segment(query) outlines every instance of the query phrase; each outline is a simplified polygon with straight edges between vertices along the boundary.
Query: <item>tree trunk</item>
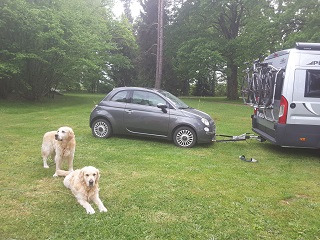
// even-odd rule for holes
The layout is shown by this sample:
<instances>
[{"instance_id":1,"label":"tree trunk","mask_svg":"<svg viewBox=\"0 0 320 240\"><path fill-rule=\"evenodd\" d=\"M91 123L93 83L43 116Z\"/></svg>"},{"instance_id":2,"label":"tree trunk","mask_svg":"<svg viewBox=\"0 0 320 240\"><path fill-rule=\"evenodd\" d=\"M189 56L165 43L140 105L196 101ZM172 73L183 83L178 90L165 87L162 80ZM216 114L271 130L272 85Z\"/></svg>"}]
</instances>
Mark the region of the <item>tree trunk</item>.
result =
<instances>
[{"instance_id":1,"label":"tree trunk","mask_svg":"<svg viewBox=\"0 0 320 240\"><path fill-rule=\"evenodd\" d=\"M161 87L162 76L163 56L163 16L164 4L164 0L158 0L158 23L157 27L158 29L157 38L158 36L157 45L157 57L156 76L155 87L156 89L160 89Z\"/></svg>"},{"instance_id":2,"label":"tree trunk","mask_svg":"<svg viewBox=\"0 0 320 240\"><path fill-rule=\"evenodd\" d=\"M228 67L230 70L228 78L227 91L227 98L230 100L237 100L238 98L238 88L237 73L238 67L232 62L230 63L228 63Z\"/></svg>"},{"instance_id":3,"label":"tree trunk","mask_svg":"<svg viewBox=\"0 0 320 240\"><path fill-rule=\"evenodd\" d=\"M6 78L2 78L2 80L0 77L0 99L6 99L8 97L9 93L9 82L10 80Z\"/></svg>"}]
</instances>

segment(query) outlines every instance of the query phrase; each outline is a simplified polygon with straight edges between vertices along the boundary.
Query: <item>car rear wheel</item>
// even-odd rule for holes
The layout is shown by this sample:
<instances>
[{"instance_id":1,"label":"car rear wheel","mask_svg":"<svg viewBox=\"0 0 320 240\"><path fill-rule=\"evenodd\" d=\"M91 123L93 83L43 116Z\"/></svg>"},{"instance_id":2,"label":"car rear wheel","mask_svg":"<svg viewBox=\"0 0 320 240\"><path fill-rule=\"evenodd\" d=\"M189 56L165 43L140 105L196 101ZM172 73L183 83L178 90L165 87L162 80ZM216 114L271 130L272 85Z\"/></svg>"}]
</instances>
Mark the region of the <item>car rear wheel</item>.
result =
<instances>
[{"instance_id":1,"label":"car rear wheel","mask_svg":"<svg viewBox=\"0 0 320 240\"><path fill-rule=\"evenodd\" d=\"M93 123L92 128L92 133L95 137L102 138L107 138L111 136L112 134L112 130L111 125L107 120L103 119L98 119Z\"/></svg>"},{"instance_id":2,"label":"car rear wheel","mask_svg":"<svg viewBox=\"0 0 320 240\"><path fill-rule=\"evenodd\" d=\"M196 143L196 135L194 130L188 127L180 127L175 131L173 136L173 140L176 146L180 147L189 148L193 147Z\"/></svg>"}]
</instances>

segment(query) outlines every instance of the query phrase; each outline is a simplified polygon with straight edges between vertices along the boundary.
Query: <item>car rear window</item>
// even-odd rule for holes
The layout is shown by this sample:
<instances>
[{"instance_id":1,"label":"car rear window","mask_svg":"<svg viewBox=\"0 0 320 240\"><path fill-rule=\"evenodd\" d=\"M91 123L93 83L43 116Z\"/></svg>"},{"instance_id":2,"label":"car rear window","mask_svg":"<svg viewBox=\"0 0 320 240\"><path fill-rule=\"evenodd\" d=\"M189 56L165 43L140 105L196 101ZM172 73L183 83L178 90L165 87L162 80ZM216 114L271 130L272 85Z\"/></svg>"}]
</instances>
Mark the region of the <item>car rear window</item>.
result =
<instances>
[{"instance_id":1,"label":"car rear window","mask_svg":"<svg viewBox=\"0 0 320 240\"><path fill-rule=\"evenodd\" d=\"M109 100L111 101L122 102L126 102L127 91L121 91L117 93Z\"/></svg>"}]
</instances>

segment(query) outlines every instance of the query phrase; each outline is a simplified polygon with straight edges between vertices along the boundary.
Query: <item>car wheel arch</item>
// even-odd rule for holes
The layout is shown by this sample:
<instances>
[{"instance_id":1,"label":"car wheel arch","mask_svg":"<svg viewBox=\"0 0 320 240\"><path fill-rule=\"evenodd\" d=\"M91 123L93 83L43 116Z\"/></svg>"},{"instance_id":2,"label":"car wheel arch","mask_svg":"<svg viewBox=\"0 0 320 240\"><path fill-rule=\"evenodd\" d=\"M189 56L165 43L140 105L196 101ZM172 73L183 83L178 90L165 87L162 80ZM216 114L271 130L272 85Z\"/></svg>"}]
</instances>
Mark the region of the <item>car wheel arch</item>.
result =
<instances>
[{"instance_id":1,"label":"car wheel arch","mask_svg":"<svg viewBox=\"0 0 320 240\"><path fill-rule=\"evenodd\" d=\"M104 116L97 116L92 119L91 120L90 124L90 128L92 128L94 123L95 122L99 119L103 120L108 121L111 126L112 126L112 124L109 118L108 118Z\"/></svg>"},{"instance_id":2,"label":"car wheel arch","mask_svg":"<svg viewBox=\"0 0 320 240\"><path fill-rule=\"evenodd\" d=\"M191 126L193 125L184 124L180 124L176 126L172 129L171 136L172 139L174 133L178 128L182 127L186 127L190 128L194 131L195 131L196 134L196 130L195 127Z\"/></svg>"}]
</instances>

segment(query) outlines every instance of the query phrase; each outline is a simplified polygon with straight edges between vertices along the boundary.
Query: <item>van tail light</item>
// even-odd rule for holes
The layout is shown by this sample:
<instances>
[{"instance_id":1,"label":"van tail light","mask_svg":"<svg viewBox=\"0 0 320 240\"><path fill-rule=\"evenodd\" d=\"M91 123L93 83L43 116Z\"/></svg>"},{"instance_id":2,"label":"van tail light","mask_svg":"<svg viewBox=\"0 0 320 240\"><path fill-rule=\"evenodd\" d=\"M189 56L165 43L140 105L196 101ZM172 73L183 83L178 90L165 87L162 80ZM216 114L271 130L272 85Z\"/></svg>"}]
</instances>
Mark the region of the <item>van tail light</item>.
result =
<instances>
[{"instance_id":1,"label":"van tail light","mask_svg":"<svg viewBox=\"0 0 320 240\"><path fill-rule=\"evenodd\" d=\"M283 96L281 96L280 104L279 115L278 123L281 124L286 124L287 120L288 107L288 103L287 99Z\"/></svg>"},{"instance_id":2,"label":"van tail light","mask_svg":"<svg viewBox=\"0 0 320 240\"><path fill-rule=\"evenodd\" d=\"M254 115L257 115L258 111L258 108L254 108Z\"/></svg>"}]
</instances>

